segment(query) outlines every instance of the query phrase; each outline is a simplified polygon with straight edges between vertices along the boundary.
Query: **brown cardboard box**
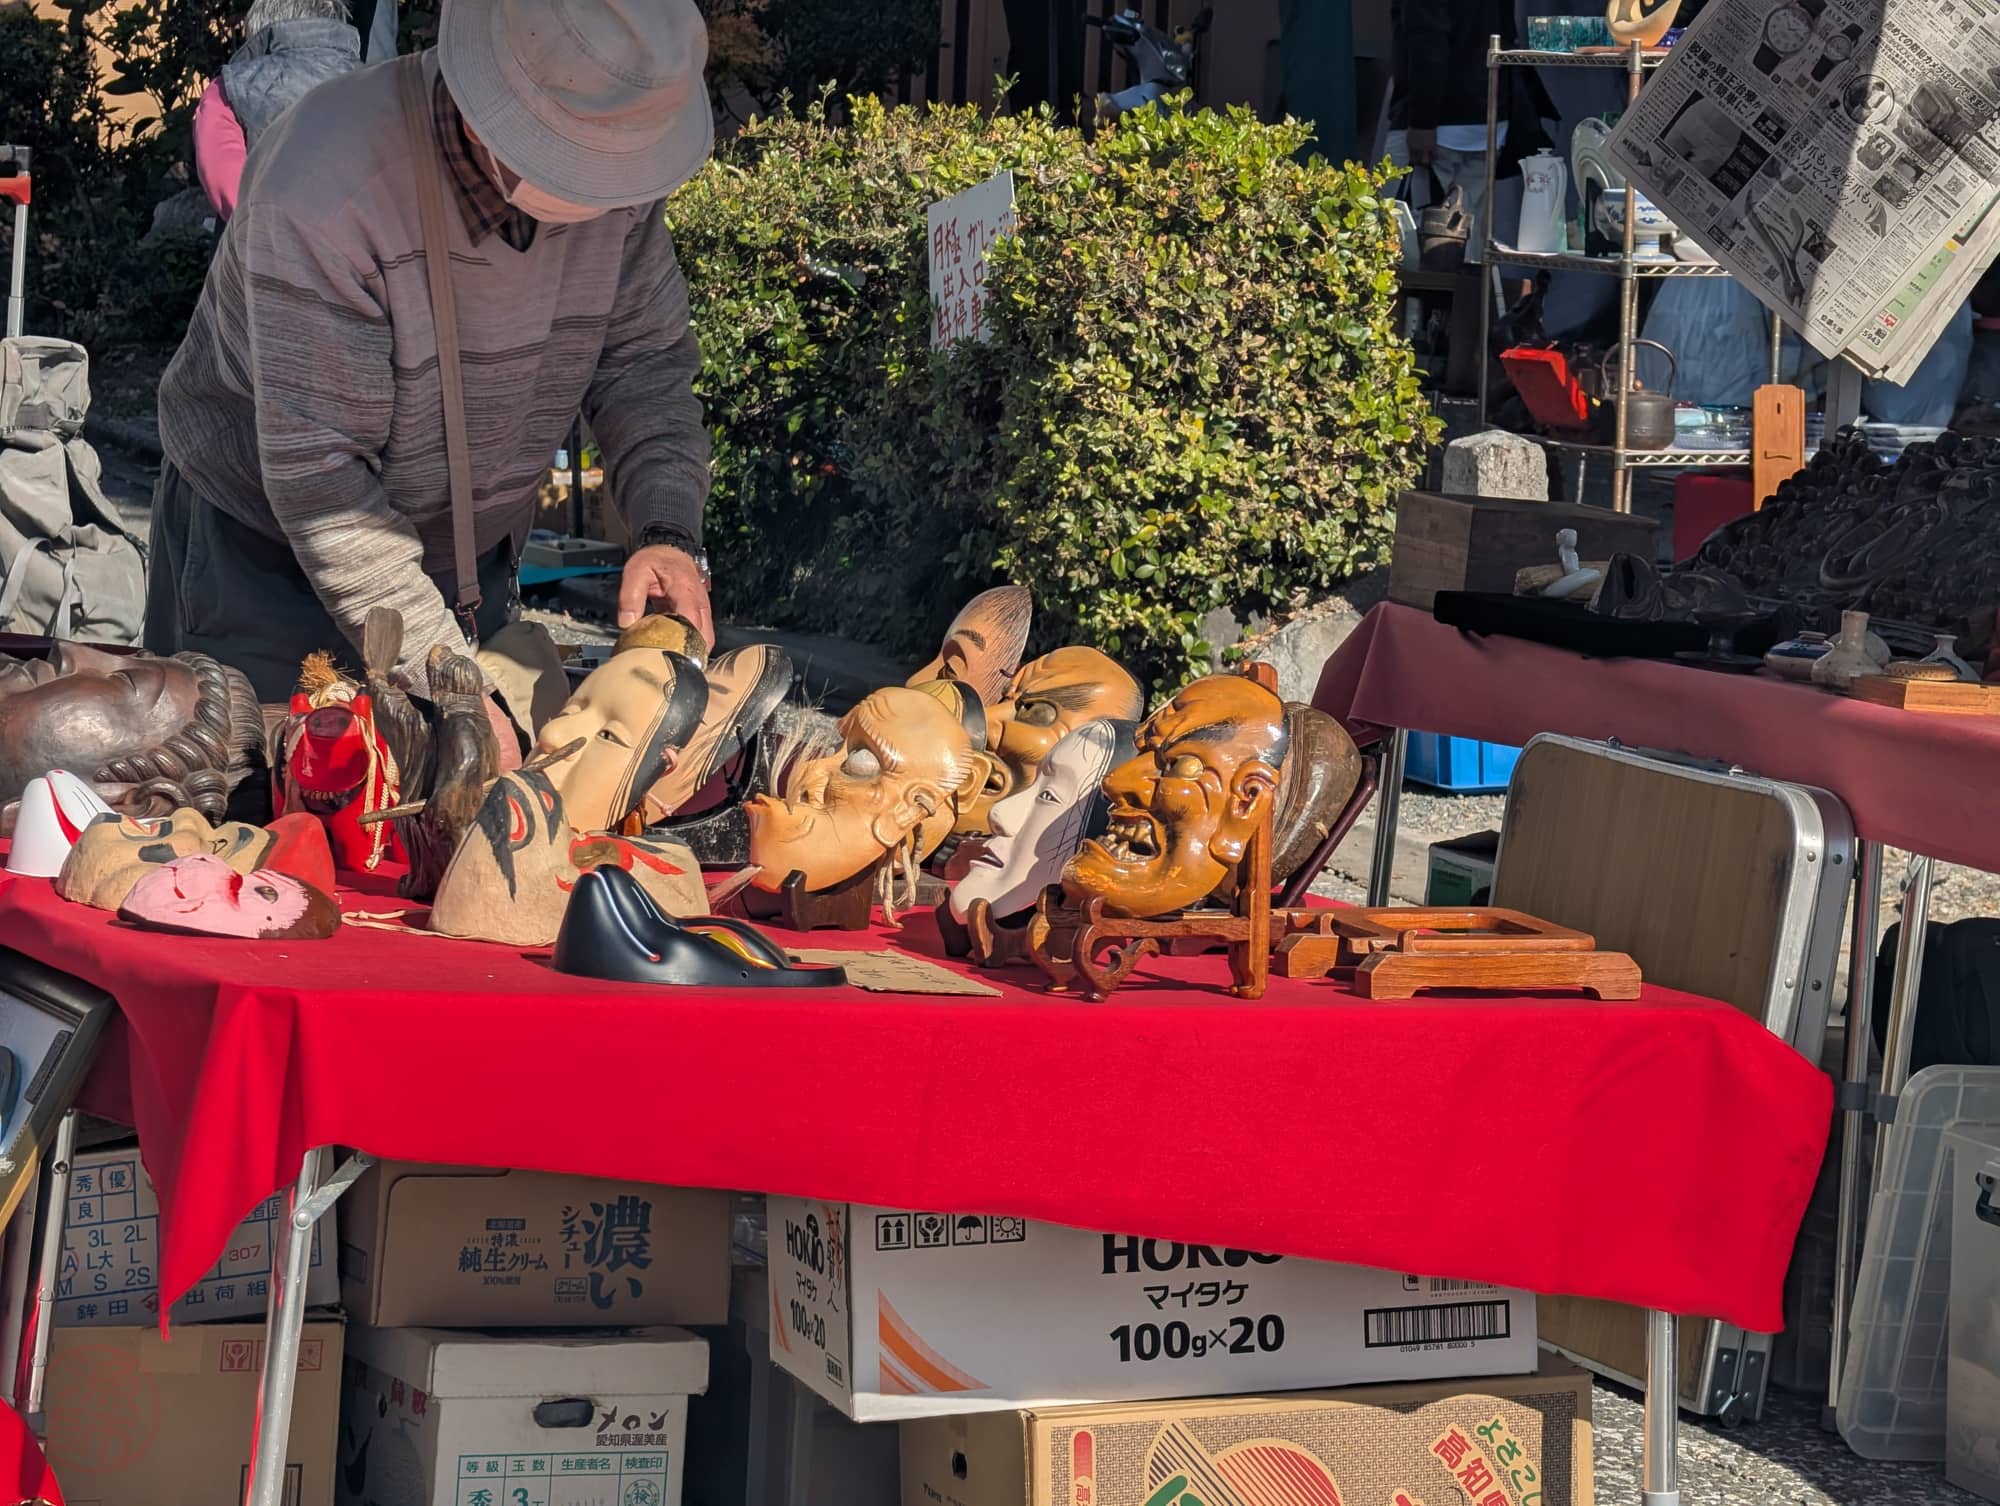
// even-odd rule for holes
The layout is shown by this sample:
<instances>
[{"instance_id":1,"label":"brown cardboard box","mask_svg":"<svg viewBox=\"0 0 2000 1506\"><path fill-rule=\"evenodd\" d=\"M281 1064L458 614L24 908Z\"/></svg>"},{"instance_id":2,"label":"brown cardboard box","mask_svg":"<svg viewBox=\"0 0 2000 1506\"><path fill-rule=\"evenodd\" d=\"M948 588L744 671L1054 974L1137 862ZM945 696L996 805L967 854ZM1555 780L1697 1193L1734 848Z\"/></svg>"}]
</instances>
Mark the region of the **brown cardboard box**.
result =
<instances>
[{"instance_id":1,"label":"brown cardboard box","mask_svg":"<svg viewBox=\"0 0 2000 1506\"><path fill-rule=\"evenodd\" d=\"M723 1324L729 1317L731 1202L726 1192L523 1172L385 1162L368 1171L342 1203L341 1290L350 1317L376 1327L422 1326L495 1328Z\"/></svg>"},{"instance_id":2,"label":"brown cardboard box","mask_svg":"<svg viewBox=\"0 0 2000 1506\"><path fill-rule=\"evenodd\" d=\"M908 1506L1237 1506L1241 1502L1282 1500L1290 1506L1420 1506L1518 1506L1592 1506L1591 1380L1575 1368L1550 1360L1539 1375L1224 1399L1074 1407L952 1416L902 1424L902 1504Z\"/></svg>"},{"instance_id":3,"label":"brown cardboard box","mask_svg":"<svg viewBox=\"0 0 2000 1506\"><path fill-rule=\"evenodd\" d=\"M1658 549L1656 522L1598 507L1477 497L1411 490L1399 498L1388 594L1391 600L1429 612L1439 590L1512 593L1516 571L1527 566L1557 564L1556 532L1564 528L1576 528L1583 561L1602 561L1617 553L1629 553L1652 564Z\"/></svg>"},{"instance_id":4,"label":"brown cardboard box","mask_svg":"<svg viewBox=\"0 0 2000 1506\"><path fill-rule=\"evenodd\" d=\"M263 1323L179 1326L163 1341L155 1327L57 1328L52 1333L47 1395L48 1456L70 1506L210 1506L242 1500L265 1351ZM304 1326L294 1401L284 1495L285 1506L332 1506L345 1330L339 1321L315 1321Z\"/></svg>"}]
</instances>

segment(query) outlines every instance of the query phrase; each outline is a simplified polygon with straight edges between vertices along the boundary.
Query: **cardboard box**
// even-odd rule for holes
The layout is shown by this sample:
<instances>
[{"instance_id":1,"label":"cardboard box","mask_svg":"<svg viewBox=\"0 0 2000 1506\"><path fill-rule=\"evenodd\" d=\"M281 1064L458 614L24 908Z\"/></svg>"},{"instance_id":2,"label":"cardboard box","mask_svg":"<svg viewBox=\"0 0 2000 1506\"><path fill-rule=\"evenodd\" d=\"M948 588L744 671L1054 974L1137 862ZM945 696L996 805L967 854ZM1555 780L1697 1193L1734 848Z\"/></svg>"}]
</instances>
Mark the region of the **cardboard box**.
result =
<instances>
[{"instance_id":1,"label":"cardboard box","mask_svg":"<svg viewBox=\"0 0 2000 1506\"><path fill-rule=\"evenodd\" d=\"M1534 1371L1537 1361L1534 1297L1526 1293L1346 1266L1072 1229L1013 1218L916 1212L769 1198L772 1358L857 1421L899 1420L952 1413Z\"/></svg>"},{"instance_id":2,"label":"cardboard box","mask_svg":"<svg viewBox=\"0 0 2000 1506\"><path fill-rule=\"evenodd\" d=\"M1284 1396L1007 1412L905 1423L902 1428L902 1502L907 1506L1232 1506L1240 1502L1283 1502L1290 1506L1520 1506L1590 1506L1592 1499L1591 1381L1582 1371L1553 1364L1540 1375L1475 1382L1446 1382Z\"/></svg>"},{"instance_id":3,"label":"cardboard box","mask_svg":"<svg viewBox=\"0 0 2000 1506\"><path fill-rule=\"evenodd\" d=\"M1429 907L1483 906L1489 904L1500 839L1498 832L1488 831L1432 843L1429 848L1429 864L1424 904Z\"/></svg>"},{"instance_id":4,"label":"cardboard box","mask_svg":"<svg viewBox=\"0 0 2000 1506\"><path fill-rule=\"evenodd\" d=\"M1390 600L1430 611L1439 590L1512 593L1516 571L1527 566L1557 564L1555 534L1564 527L1578 530L1580 558L1597 562L1625 552L1653 564L1658 553L1657 524L1652 520L1593 506L1490 498L1411 490L1399 497L1388 593Z\"/></svg>"},{"instance_id":5,"label":"cardboard box","mask_svg":"<svg viewBox=\"0 0 2000 1506\"><path fill-rule=\"evenodd\" d=\"M708 1345L694 1335L672 1328L517 1335L358 1327L352 1331L345 1386L339 1506L675 1506L680 1501L688 1399L708 1386Z\"/></svg>"},{"instance_id":6,"label":"cardboard box","mask_svg":"<svg viewBox=\"0 0 2000 1506\"><path fill-rule=\"evenodd\" d=\"M52 1332L47 1392L48 1456L70 1506L218 1506L243 1499L265 1355L264 1324L178 1326L167 1341L152 1327L61 1329ZM344 1326L337 1320L313 1320L303 1327L283 1498L286 1506L333 1506Z\"/></svg>"},{"instance_id":7,"label":"cardboard box","mask_svg":"<svg viewBox=\"0 0 2000 1506\"><path fill-rule=\"evenodd\" d=\"M57 1327L96 1325L156 1326L158 1317L158 1204L135 1146L83 1152L74 1158L54 1323ZM233 1233L218 1265L172 1308L173 1323L262 1318L266 1305L274 1232L283 1216L282 1193L261 1204ZM330 1210L315 1228L305 1298L311 1307L335 1306L340 1296L333 1261L327 1258L338 1209Z\"/></svg>"},{"instance_id":8,"label":"cardboard box","mask_svg":"<svg viewBox=\"0 0 2000 1506\"><path fill-rule=\"evenodd\" d=\"M732 1204L729 1193L533 1173L386 1162L370 1170L345 1199L340 1258L341 1293L351 1316L370 1325L498 1328L726 1323L728 1314Z\"/></svg>"}]
</instances>

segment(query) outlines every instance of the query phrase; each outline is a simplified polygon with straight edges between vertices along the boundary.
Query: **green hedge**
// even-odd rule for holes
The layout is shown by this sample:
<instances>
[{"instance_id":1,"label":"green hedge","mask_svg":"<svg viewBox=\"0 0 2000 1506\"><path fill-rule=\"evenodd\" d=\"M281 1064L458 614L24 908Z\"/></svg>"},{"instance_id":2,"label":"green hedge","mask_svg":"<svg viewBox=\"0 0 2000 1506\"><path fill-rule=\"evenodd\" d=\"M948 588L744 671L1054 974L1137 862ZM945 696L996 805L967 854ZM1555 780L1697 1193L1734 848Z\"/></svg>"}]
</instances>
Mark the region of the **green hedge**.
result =
<instances>
[{"instance_id":1,"label":"green hedge","mask_svg":"<svg viewBox=\"0 0 2000 1506\"><path fill-rule=\"evenodd\" d=\"M859 98L837 128L820 108L755 123L668 206L699 324L716 467L709 531L725 608L744 617L865 636L898 650L922 650L966 594L996 579L1020 579L1036 591L1038 641L1094 641L1164 683L1208 662L1198 625L1212 608L1261 612L1331 586L1383 556L1396 494L1413 479L1435 426L1418 393L1411 352L1392 327L1396 243L1376 172L1295 159L1305 127L1261 124L1246 112L1142 111L1089 140L1043 113L989 119L971 108L891 110ZM1014 171L1019 227L989 261L989 341L934 355L929 345L925 207L1004 168Z\"/></svg>"}]
</instances>

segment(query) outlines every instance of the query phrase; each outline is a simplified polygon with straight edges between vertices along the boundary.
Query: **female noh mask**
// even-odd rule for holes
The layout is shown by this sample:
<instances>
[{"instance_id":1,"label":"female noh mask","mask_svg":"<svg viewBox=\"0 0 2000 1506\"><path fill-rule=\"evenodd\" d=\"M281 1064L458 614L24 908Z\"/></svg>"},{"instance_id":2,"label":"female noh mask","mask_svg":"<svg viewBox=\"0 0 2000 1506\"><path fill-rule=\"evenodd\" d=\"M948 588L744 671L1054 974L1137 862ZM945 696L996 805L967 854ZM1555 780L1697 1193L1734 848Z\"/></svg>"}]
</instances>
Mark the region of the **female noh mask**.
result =
<instances>
[{"instance_id":1,"label":"female noh mask","mask_svg":"<svg viewBox=\"0 0 2000 1506\"><path fill-rule=\"evenodd\" d=\"M994 918L1006 918L1031 910L1046 887L1059 881L1063 869L1086 838L1104 831L1110 805L1102 785L1110 772L1133 753L1132 723L1099 718L1081 725L1060 739L1040 762L1033 782L993 804L989 811L990 836L963 844L952 860L950 904L954 917L963 923L982 901Z\"/></svg>"},{"instance_id":2,"label":"female noh mask","mask_svg":"<svg viewBox=\"0 0 2000 1506\"><path fill-rule=\"evenodd\" d=\"M626 647L590 673L557 715L541 728L536 742L543 769L567 808L569 824L584 832L616 830L644 801L649 791L677 766L682 752L701 724L710 693L702 671L681 654L650 647Z\"/></svg>"}]
</instances>

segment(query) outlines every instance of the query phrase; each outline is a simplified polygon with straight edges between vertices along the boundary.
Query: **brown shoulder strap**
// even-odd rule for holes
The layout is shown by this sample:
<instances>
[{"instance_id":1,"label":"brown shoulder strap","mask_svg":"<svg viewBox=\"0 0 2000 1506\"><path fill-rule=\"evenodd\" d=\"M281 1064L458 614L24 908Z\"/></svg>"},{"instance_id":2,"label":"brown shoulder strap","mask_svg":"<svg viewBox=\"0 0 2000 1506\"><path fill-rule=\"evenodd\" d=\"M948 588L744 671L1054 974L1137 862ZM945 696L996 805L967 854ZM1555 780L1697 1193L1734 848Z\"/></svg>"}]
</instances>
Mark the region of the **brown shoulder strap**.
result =
<instances>
[{"instance_id":1,"label":"brown shoulder strap","mask_svg":"<svg viewBox=\"0 0 2000 1506\"><path fill-rule=\"evenodd\" d=\"M414 167L437 350L449 479L456 585L455 609L469 643L476 640L475 615L481 601L477 569L469 449L465 428L464 401L457 324L451 280L443 171L435 138L434 115L427 94L424 55L418 54L396 62Z\"/></svg>"}]
</instances>

